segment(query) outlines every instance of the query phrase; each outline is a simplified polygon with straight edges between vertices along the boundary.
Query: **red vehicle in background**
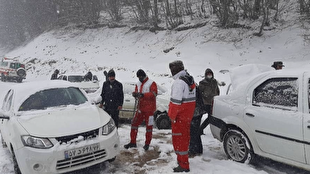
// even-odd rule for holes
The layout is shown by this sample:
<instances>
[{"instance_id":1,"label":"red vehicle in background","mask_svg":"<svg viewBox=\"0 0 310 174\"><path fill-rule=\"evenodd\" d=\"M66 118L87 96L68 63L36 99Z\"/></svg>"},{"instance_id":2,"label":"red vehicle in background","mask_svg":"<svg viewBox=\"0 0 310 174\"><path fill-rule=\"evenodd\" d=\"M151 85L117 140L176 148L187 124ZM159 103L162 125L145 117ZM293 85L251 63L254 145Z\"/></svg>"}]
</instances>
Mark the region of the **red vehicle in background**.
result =
<instances>
[{"instance_id":1,"label":"red vehicle in background","mask_svg":"<svg viewBox=\"0 0 310 174\"><path fill-rule=\"evenodd\" d=\"M26 78L26 74L25 65L20 63L18 60L6 58L3 58L0 63L0 69L1 81L5 82L6 81L16 81L20 83L22 82L22 80Z\"/></svg>"}]
</instances>

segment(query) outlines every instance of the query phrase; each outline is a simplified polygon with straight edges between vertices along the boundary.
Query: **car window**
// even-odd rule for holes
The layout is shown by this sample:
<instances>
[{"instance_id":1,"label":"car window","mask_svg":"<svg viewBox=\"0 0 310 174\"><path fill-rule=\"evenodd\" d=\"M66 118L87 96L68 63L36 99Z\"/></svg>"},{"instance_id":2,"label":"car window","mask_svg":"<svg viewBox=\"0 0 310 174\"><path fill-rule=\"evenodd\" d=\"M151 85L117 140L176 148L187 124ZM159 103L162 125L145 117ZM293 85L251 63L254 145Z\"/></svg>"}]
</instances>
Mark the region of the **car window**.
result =
<instances>
[{"instance_id":1,"label":"car window","mask_svg":"<svg viewBox=\"0 0 310 174\"><path fill-rule=\"evenodd\" d=\"M297 108L298 104L298 91L297 78L274 78L266 81L260 85L254 90L253 101L253 105L258 106L262 106L262 105L274 107L284 107L286 110L288 106L289 107L291 108L293 107Z\"/></svg>"},{"instance_id":2,"label":"car window","mask_svg":"<svg viewBox=\"0 0 310 174\"><path fill-rule=\"evenodd\" d=\"M78 88L69 87L71 88L59 88L51 89L40 91L30 96L29 98L25 100L21 106L20 105L19 111L38 110L43 110L50 107L64 106L69 105L77 105L85 103L88 100Z\"/></svg>"},{"instance_id":3,"label":"car window","mask_svg":"<svg viewBox=\"0 0 310 174\"><path fill-rule=\"evenodd\" d=\"M71 75L69 76L68 77L68 81L73 82L81 82L85 79L84 78L83 76L75 75Z\"/></svg>"},{"instance_id":4,"label":"car window","mask_svg":"<svg viewBox=\"0 0 310 174\"><path fill-rule=\"evenodd\" d=\"M6 67L8 64L8 62L1 62L1 66L2 66Z\"/></svg>"}]
</instances>

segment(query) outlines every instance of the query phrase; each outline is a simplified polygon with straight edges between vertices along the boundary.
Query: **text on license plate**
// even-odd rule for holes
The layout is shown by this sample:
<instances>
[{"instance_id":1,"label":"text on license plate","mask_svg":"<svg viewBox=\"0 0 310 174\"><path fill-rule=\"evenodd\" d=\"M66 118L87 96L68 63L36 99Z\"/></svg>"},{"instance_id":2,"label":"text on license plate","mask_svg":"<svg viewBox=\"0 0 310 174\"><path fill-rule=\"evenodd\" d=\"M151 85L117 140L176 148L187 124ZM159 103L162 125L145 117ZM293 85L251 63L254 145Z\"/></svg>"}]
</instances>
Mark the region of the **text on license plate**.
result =
<instances>
[{"instance_id":1,"label":"text on license plate","mask_svg":"<svg viewBox=\"0 0 310 174\"><path fill-rule=\"evenodd\" d=\"M65 158L66 159L71 158L82 155L94 152L100 150L100 146L98 142L97 144L95 144L91 145L78 148L71 150L69 150L64 152Z\"/></svg>"}]
</instances>

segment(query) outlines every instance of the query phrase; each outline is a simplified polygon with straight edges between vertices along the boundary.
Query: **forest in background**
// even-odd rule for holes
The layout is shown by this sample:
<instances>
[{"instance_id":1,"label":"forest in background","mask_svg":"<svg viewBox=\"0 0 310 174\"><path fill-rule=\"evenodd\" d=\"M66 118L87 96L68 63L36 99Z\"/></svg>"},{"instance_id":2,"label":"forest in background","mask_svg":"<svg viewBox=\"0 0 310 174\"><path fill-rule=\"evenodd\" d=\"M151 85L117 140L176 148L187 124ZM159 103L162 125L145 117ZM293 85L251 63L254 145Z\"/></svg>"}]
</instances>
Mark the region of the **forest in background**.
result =
<instances>
[{"instance_id":1,"label":"forest in background","mask_svg":"<svg viewBox=\"0 0 310 174\"><path fill-rule=\"evenodd\" d=\"M119 27L128 27L155 32L159 30L174 30L178 31L193 28L201 27L205 25L208 18L213 17L217 18L216 26L220 28L236 28L240 27L245 28L249 27L242 21L260 22L260 30L253 33L257 36L261 36L265 27L277 22L282 14L297 9L301 20L308 21L310 16L310 0L300 0L296 1L284 0L86 0L0 0L0 47L7 49L13 49L26 43L46 31L70 25L83 28L84 29L89 28L108 27L112 28ZM193 25L183 25L189 23Z\"/></svg>"}]
</instances>

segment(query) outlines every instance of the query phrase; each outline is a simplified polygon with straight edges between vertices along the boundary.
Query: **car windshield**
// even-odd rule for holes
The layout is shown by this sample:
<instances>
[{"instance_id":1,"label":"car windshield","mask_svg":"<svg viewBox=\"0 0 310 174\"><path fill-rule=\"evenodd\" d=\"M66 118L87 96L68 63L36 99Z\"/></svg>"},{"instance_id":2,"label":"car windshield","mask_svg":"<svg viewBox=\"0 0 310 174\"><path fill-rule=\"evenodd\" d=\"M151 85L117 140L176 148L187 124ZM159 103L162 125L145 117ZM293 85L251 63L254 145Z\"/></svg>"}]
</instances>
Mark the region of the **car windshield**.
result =
<instances>
[{"instance_id":1,"label":"car windshield","mask_svg":"<svg viewBox=\"0 0 310 174\"><path fill-rule=\"evenodd\" d=\"M72 75L68 76L68 81L71 82L82 82L84 79L84 77L79 75Z\"/></svg>"},{"instance_id":2,"label":"car windshield","mask_svg":"<svg viewBox=\"0 0 310 174\"><path fill-rule=\"evenodd\" d=\"M22 105L20 106L19 111L38 110L43 110L50 107L64 106L69 105L79 105L84 103L88 100L78 88L70 87L68 88L61 88L49 89L37 92L24 101Z\"/></svg>"}]
</instances>

